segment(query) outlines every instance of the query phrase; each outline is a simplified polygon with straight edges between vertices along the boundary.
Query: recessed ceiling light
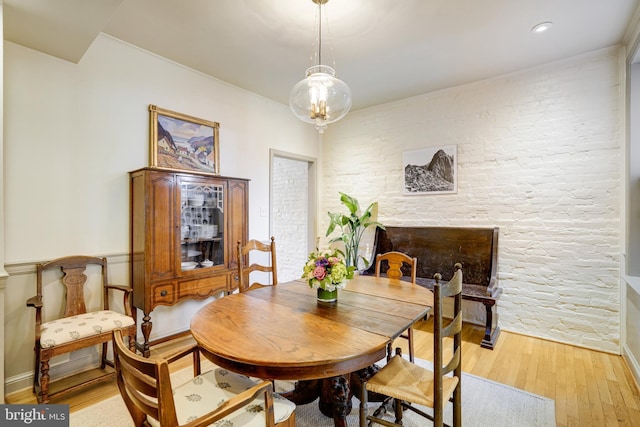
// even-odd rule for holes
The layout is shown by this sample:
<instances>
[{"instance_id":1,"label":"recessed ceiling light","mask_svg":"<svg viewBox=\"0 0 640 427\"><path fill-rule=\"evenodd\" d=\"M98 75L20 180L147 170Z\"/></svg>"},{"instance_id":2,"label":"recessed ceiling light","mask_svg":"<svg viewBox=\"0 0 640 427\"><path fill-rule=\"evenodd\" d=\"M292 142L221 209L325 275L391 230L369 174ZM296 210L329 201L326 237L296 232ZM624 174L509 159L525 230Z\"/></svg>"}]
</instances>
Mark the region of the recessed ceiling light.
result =
<instances>
[{"instance_id":1,"label":"recessed ceiling light","mask_svg":"<svg viewBox=\"0 0 640 427\"><path fill-rule=\"evenodd\" d=\"M551 23L553 22L543 22L534 26L531 30L534 33L541 33L545 32L551 28L553 24Z\"/></svg>"}]
</instances>

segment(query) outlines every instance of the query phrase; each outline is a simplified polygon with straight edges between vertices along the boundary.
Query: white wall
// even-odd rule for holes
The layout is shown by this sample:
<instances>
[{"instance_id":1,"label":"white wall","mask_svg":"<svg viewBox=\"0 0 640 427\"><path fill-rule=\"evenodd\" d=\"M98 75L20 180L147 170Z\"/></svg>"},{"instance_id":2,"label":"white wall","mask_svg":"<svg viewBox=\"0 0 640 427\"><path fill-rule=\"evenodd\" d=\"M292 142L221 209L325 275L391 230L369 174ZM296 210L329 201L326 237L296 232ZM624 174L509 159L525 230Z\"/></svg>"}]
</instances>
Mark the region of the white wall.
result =
<instances>
[{"instance_id":1,"label":"white wall","mask_svg":"<svg viewBox=\"0 0 640 427\"><path fill-rule=\"evenodd\" d=\"M101 35L78 65L73 64L6 42L5 78L9 83L5 94L6 112L6 199L11 208L6 216L7 263L46 259L70 252L88 253L119 253L128 248L128 171L148 165L148 104L220 122L221 158L221 175L252 178L250 207L254 213L268 203L269 146L305 154L314 153L317 145L312 129L292 117L288 107L265 99L142 51ZM268 234L268 218L251 214L250 233Z\"/></svg>"},{"instance_id":2,"label":"white wall","mask_svg":"<svg viewBox=\"0 0 640 427\"><path fill-rule=\"evenodd\" d=\"M28 385L33 363L33 314L24 304L35 292L34 262L77 253L109 256L113 260L111 278L116 282L128 284L129 202L127 171L149 165L149 104L220 123L221 175L250 178L249 237L264 238L269 232L269 218L260 215L260 210L269 207L269 149L275 149L310 157L317 157L317 133L312 127L296 119L287 107L186 68L106 36L99 36L78 64L72 64L8 42L4 43L5 112L4 167L6 268L10 274L6 291L6 337L4 343L8 390ZM199 304L185 301L172 309L160 308L154 312L152 337L187 328L190 315Z\"/></svg>"},{"instance_id":3,"label":"white wall","mask_svg":"<svg viewBox=\"0 0 640 427\"><path fill-rule=\"evenodd\" d=\"M498 309L502 329L617 353L620 349L620 270L624 164L625 160L621 105L622 89L619 50L611 48L520 72L420 96L352 113L326 130L322 148L324 164L321 174L321 212L341 210L338 191L356 196L363 207L374 201L379 201L379 220L385 225L435 225L500 227L499 281L504 290ZM458 145L458 194L407 197L402 195L402 151L453 144ZM320 231L326 229L326 218L321 217Z\"/></svg>"}]
</instances>

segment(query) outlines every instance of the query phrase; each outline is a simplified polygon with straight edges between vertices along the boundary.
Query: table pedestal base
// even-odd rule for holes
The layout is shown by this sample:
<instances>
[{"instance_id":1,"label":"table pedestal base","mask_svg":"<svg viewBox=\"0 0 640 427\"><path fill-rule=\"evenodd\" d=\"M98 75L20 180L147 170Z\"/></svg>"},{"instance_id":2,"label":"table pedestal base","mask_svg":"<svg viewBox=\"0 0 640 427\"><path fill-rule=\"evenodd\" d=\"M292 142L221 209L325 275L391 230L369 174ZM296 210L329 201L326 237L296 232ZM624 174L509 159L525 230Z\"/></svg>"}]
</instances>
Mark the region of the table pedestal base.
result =
<instances>
[{"instance_id":1,"label":"table pedestal base","mask_svg":"<svg viewBox=\"0 0 640 427\"><path fill-rule=\"evenodd\" d=\"M293 402L297 405L302 405L310 403L319 398L319 408L322 414L333 419L335 427L347 427L346 420L346 416L351 412L352 406L351 399L353 395L350 390L348 376L337 376L331 378L316 380L297 381L293 390L280 394Z\"/></svg>"},{"instance_id":2,"label":"table pedestal base","mask_svg":"<svg viewBox=\"0 0 640 427\"><path fill-rule=\"evenodd\" d=\"M372 377L380 368L376 364L369 367L345 376L338 376L325 379L313 380L297 381L293 390L280 394L298 405L308 404L319 398L319 408L322 414L333 419L335 427L346 427L346 416L349 415L352 409L352 399L354 392L358 398L362 380ZM386 397L375 393L369 393L369 402L382 402Z\"/></svg>"},{"instance_id":3,"label":"table pedestal base","mask_svg":"<svg viewBox=\"0 0 640 427\"><path fill-rule=\"evenodd\" d=\"M321 394L319 401L319 410L326 416L334 419L334 425L337 427L346 427L346 416L352 411L352 393L349 386L349 380L344 376L338 376L322 380Z\"/></svg>"},{"instance_id":4,"label":"table pedestal base","mask_svg":"<svg viewBox=\"0 0 640 427\"><path fill-rule=\"evenodd\" d=\"M303 405L308 404L316 400L320 396L321 384L321 380L305 380L296 382L293 390L283 392L279 392L279 394L298 405Z\"/></svg>"}]
</instances>

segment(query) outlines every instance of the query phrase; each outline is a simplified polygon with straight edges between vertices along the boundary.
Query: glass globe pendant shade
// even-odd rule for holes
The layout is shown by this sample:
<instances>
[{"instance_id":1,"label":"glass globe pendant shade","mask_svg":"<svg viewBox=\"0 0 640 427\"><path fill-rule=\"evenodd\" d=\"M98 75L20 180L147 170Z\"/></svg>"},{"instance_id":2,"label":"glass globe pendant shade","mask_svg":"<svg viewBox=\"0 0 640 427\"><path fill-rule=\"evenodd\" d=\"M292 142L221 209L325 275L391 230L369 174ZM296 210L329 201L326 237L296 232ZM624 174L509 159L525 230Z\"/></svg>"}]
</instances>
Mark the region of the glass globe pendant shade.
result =
<instances>
[{"instance_id":1,"label":"glass globe pendant shade","mask_svg":"<svg viewBox=\"0 0 640 427\"><path fill-rule=\"evenodd\" d=\"M343 82L335 76L335 70L329 66L317 65L307 69L306 78L299 82L292 88L289 100L290 108L295 116L305 122L314 124L319 133L323 133L328 124L338 121L346 115L351 108L352 102L350 88Z\"/></svg>"}]
</instances>

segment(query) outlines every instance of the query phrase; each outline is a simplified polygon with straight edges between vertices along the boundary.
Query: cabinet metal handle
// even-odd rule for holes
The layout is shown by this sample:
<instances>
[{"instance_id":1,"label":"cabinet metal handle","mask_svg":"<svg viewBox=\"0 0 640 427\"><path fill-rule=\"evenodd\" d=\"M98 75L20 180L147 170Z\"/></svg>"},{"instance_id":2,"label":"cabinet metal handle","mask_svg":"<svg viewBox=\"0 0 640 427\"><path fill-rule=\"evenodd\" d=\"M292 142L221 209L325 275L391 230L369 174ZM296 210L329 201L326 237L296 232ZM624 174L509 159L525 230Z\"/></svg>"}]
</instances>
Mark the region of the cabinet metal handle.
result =
<instances>
[{"instance_id":1,"label":"cabinet metal handle","mask_svg":"<svg viewBox=\"0 0 640 427\"><path fill-rule=\"evenodd\" d=\"M166 290L162 290L160 294L160 295L164 297L165 296L167 295L167 291Z\"/></svg>"}]
</instances>

